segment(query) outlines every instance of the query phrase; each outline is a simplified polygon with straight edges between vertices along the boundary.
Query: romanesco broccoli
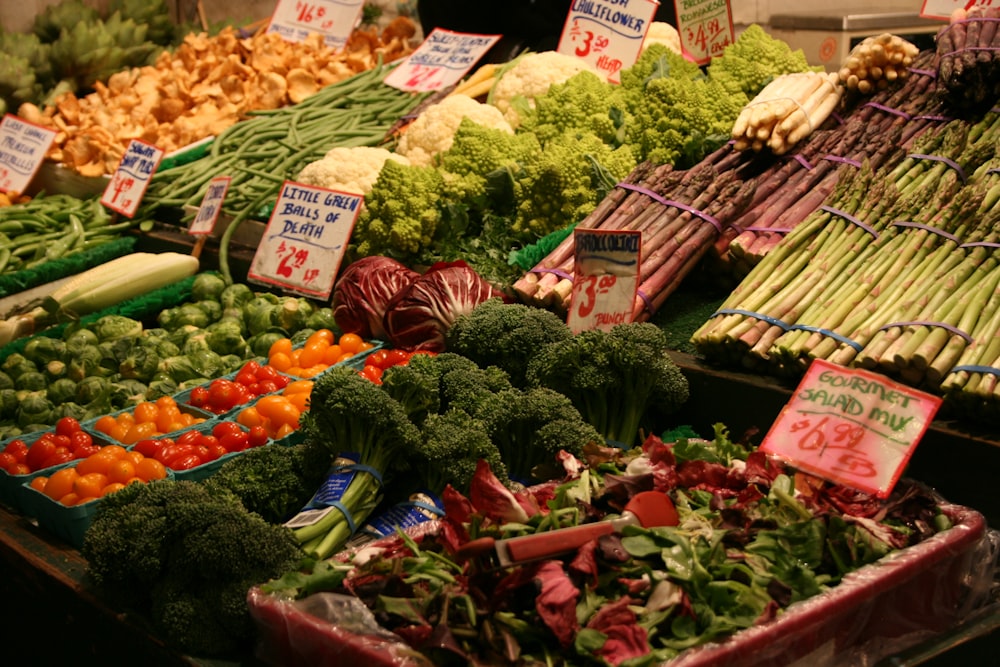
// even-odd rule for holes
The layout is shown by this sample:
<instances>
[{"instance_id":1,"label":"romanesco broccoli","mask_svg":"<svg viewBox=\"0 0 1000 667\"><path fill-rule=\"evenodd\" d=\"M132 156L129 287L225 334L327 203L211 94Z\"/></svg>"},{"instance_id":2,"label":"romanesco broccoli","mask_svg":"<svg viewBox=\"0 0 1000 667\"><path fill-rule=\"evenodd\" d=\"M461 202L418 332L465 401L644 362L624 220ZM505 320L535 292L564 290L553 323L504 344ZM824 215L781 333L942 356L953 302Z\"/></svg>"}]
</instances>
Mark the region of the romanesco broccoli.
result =
<instances>
[{"instance_id":1,"label":"romanesco broccoli","mask_svg":"<svg viewBox=\"0 0 1000 667\"><path fill-rule=\"evenodd\" d=\"M757 95L771 79L781 74L811 71L821 71L822 67L810 67L802 49L794 50L785 42L770 35L759 24L752 24L743 30L734 42L725 48L720 56L713 58L707 69L708 76L722 85L733 94L740 90L750 99Z\"/></svg>"},{"instance_id":2,"label":"romanesco broccoli","mask_svg":"<svg viewBox=\"0 0 1000 667\"><path fill-rule=\"evenodd\" d=\"M590 71L584 70L561 83L553 84L545 94L535 98L534 109L522 115L521 124L518 129L518 133L533 133L540 142L544 143L569 130L591 131L609 145L617 145L617 126L613 118L613 109L621 107L620 88Z\"/></svg>"}]
</instances>

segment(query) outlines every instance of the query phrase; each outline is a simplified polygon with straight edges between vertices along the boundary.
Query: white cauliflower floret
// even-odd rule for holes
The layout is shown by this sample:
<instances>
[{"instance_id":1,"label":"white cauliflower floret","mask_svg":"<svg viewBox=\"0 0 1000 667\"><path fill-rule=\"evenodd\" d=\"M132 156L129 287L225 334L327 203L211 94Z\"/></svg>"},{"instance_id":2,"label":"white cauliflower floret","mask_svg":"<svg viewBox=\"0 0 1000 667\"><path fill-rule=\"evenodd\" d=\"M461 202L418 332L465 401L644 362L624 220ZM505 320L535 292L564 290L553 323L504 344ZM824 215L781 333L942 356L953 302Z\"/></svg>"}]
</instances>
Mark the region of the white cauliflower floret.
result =
<instances>
[{"instance_id":1,"label":"white cauliflower floret","mask_svg":"<svg viewBox=\"0 0 1000 667\"><path fill-rule=\"evenodd\" d=\"M652 22L649 26L648 30L642 45L641 50L645 50L650 44L659 43L678 54L682 53L679 33L671 24L664 22Z\"/></svg>"},{"instance_id":2,"label":"white cauliflower floret","mask_svg":"<svg viewBox=\"0 0 1000 667\"><path fill-rule=\"evenodd\" d=\"M527 53L515 59L511 66L504 71L492 90L488 101L499 109L511 126L516 128L520 123L520 116L515 103L516 98L521 98L533 109L534 98L544 95L553 84L562 83L581 71L588 70L603 76L584 61L578 58L555 51L544 51Z\"/></svg>"},{"instance_id":3,"label":"white cauliflower floret","mask_svg":"<svg viewBox=\"0 0 1000 667\"><path fill-rule=\"evenodd\" d=\"M499 129L513 134L514 130L496 107L481 103L467 95L453 94L444 98L439 102L426 108L406 129L396 148L398 153L407 157L412 164L420 166L431 166L436 155L448 150L451 146L456 132L463 118L467 117L472 121L483 126Z\"/></svg>"},{"instance_id":4,"label":"white cauliflower floret","mask_svg":"<svg viewBox=\"0 0 1000 667\"><path fill-rule=\"evenodd\" d=\"M296 177L296 181L309 185L323 187L356 194L365 195L370 192L385 162L390 159L408 165L409 161L405 156L399 155L383 148L360 146L358 147L336 147L327 152L324 157L306 165Z\"/></svg>"}]
</instances>

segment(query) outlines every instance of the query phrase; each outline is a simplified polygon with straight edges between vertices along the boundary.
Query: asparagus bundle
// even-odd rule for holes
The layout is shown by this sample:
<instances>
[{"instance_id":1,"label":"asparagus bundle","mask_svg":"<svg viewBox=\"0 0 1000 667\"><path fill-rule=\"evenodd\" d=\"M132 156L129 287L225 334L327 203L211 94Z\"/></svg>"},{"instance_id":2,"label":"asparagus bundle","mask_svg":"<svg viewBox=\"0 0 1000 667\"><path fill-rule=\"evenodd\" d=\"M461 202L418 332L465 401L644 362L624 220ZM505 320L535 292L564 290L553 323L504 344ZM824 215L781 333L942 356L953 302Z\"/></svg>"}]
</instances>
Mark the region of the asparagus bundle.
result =
<instances>
[{"instance_id":1,"label":"asparagus bundle","mask_svg":"<svg viewBox=\"0 0 1000 667\"><path fill-rule=\"evenodd\" d=\"M952 13L948 24L940 29L936 36L936 50L938 57L938 83L953 103L960 107L973 107L984 104L992 104L1000 92L1000 30L1000 8L977 5L968 9L957 8Z\"/></svg>"},{"instance_id":2,"label":"asparagus bundle","mask_svg":"<svg viewBox=\"0 0 1000 667\"><path fill-rule=\"evenodd\" d=\"M751 149L758 152L767 147L776 155L784 154L820 126L839 105L843 90L835 74L815 72L798 72L778 76L765 86L739 113L732 129L732 136L736 150Z\"/></svg>"},{"instance_id":3,"label":"asparagus bundle","mask_svg":"<svg viewBox=\"0 0 1000 667\"><path fill-rule=\"evenodd\" d=\"M907 77L914 59L919 53L919 47L898 36L887 32L864 39L852 48L838 73L839 80L849 90L854 90L866 95L878 90L883 90L890 85Z\"/></svg>"}]
</instances>

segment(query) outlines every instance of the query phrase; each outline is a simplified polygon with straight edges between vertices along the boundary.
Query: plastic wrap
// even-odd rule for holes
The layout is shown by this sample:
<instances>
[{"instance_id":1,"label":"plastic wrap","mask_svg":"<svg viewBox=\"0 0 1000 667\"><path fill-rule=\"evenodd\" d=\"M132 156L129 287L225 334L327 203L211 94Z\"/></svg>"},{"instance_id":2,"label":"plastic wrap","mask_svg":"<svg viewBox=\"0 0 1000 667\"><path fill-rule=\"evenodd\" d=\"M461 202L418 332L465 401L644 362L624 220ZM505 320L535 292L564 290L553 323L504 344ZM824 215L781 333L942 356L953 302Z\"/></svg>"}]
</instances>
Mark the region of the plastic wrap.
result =
<instances>
[{"instance_id":1,"label":"plastic wrap","mask_svg":"<svg viewBox=\"0 0 1000 667\"><path fill-rule=\"evenodd\" d=\"M1000 534L987 530L983 516L970 508L946 504L941 507L952 520L953 526L912 547L895 552L848 575L834 589L793 605L771 622L739 632L724 642L693 648L665 664L669 667L772 667L795 665L822 667L841 665L866 667L947 631L986 603L994 585ZM284 601L253 589L248 599L259 630L259 658L273 665L311 665L385 667L420 666L431 664L396 636L380 628L365 607L353 598L329 594L314 595L302 601Z\"/></svg>"}]
</instances>

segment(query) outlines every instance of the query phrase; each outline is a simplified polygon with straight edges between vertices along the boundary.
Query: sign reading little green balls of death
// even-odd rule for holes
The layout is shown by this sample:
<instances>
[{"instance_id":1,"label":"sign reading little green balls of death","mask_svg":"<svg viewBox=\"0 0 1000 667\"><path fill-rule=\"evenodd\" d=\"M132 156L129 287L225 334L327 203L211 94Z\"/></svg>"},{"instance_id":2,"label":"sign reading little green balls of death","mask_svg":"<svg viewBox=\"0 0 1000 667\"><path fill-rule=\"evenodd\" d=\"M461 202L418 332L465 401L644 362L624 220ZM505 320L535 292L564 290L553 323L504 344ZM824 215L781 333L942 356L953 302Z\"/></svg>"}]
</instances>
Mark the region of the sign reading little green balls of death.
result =
<instances>
[{"instance_id":1,"label":"sign reading little green balls of death","mask_svg":"<svg viewBox=\"0 0 1000 667\"><path fill-rule=\"evenodd\" d=\"M48 150L58 134L55 130L31 123L11 114L5 114L0 124L0 192L23 194L40 167Z\"/></svg>"},{"instance_id":2,"label":"sign reading little green balls of death","mask_svg":"<svg viewBox=\"0 0 1000 667\"><path fill-rule=\"evenodd\" d=\"M634 64L638 57L645 37L659 4L656 0L574 0L570 6L557 48L558 52L582 59L606 77L609 82L618 83L620 70Z\"/></svg>"},{"instance_id":3,"label":"sign reading little green balls of death","mask_svg":"<svg viewBox=\"0 0 1000 667\"><path fill-rule=\"evenodd\" d=\"M332 293L334 281L363 201L364 196L285 180L248 272L248 280L323 300L328 299Z\"/></svg>"},{"instance_id":4,"label":"sign reading little green balls of death","mask_svg":"<svg viewBox=\"0 0 1000 667\"><path fill-rule=\"evenodd\" d=\"M940 398L895 382L882 375L861 369L845 368L817 358L812 362L792 397L770 429L760 448L787 461L791 466L825 479L884 498L888 497L941 404Z\"/></svg>"}]
</instances>

